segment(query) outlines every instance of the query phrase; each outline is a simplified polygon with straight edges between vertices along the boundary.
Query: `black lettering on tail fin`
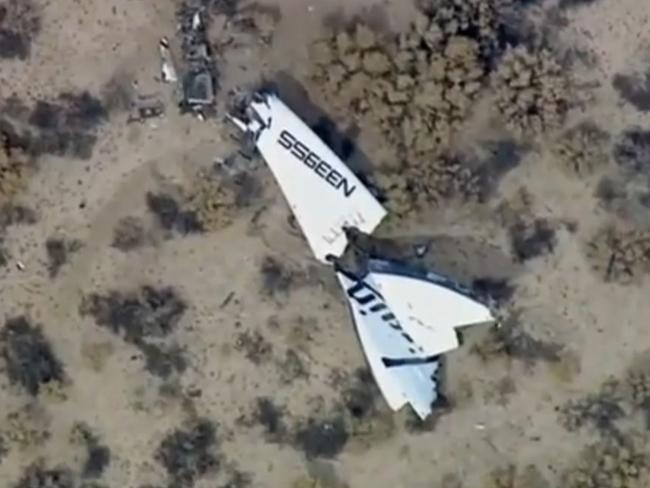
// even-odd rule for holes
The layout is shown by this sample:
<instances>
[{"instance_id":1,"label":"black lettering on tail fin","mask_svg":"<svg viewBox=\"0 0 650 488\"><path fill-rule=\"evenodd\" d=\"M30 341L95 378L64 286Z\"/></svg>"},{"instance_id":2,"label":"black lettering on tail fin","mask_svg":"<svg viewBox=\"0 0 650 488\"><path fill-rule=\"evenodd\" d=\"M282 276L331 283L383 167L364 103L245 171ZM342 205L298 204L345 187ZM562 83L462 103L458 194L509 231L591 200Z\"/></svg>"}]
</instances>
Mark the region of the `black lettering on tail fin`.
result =
<instances>
[{"instance_id":1,"label":"black lettering on tail fin","mask_svg":"<svg viewBox=\"0 0 650 488\"><path fill-rule=\"evenodd\" d=\"M278 142L280 145L286 149L290 149L296 141L295 137L292 134L285 130L282 130L279 137Z\"/></svg>"},{"instance_id":2,"label":"black lettering on tail fin","mask_svg":"<svg viewBox=\"0 0 650 488\"><path fill-rule=\"evenodd\" d=\"M348 180L346 178L342 178L338 186L341 188L343 192L346 197L350 197L354 192L356 190L356 186L350 184Z\"/></svg>"}]
</instances>

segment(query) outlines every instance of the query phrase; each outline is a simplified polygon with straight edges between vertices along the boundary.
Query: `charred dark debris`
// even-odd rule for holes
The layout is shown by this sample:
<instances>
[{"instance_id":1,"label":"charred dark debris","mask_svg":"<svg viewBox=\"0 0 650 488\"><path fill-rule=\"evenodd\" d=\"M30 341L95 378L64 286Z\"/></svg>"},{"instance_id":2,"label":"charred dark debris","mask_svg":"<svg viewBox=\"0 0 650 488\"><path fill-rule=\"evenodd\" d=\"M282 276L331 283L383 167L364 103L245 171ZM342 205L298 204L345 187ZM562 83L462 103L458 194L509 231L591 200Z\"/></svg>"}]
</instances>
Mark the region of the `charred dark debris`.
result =
<instances>
[{"instance_id":1,"label":"charred dark debris","mask_svg":"<svg viewBox=\"0 0 650 488\"><path fill-rule=\"evenodd\" d=\"M216 112L216 95L218 88L218 72L207 33L209 27L210 15L206 15L208 6L213 10L217 7L205 2L187 1L182 3L177 12L177 21L180 28L180 36L183 68L181 78L181 83L183 95L179 107L182 113L192 113L200 117L213 116ZM196 18L201 20L197 23Z\"/></svg>"}]
</instances>

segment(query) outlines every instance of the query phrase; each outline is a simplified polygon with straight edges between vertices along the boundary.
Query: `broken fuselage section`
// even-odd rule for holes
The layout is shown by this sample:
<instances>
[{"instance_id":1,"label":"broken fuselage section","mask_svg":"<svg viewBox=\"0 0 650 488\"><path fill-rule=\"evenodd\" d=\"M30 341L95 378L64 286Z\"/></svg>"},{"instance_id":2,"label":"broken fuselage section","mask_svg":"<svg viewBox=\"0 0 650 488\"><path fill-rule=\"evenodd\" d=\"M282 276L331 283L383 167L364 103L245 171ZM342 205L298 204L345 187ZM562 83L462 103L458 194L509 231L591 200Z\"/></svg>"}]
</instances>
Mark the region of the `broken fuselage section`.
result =
<instances>
[{"instance_id":1,"label":"broken fuselage section","mask_svg":"<svg viewBox=\"0 0 650 488\"><path fill-rule=\"evenodd\" d=\"M347 228L354 228L369 235L386 215L386 211L361 181L311 129L273 93L258 93L247 103L239 117L229 116L264 158L282 191L316 258L320 261L332 265L346 298L363 351L380 390L391 409L398 410L408 402L420 418L427 418L439 397L440 356L460 346L456 328L494 321L489 308L481 303L469 292L441 276L431 273L418 273L385 260L368 260L363 274L358 275L342 268L339 260L349 243Z\"/></svg>"},{"instance_id":2,"label":"broken fuselage section","mask_svg":"<svg viewBox=\"0 0 650 488\"><path fill-rule=\"evenodd\" d=\"M182 56L182 70L180 78L182 94L179 106L182 112L194 114L198 117L203 119L216 113L217 68L212 56L207 33L207 21L209 17L205 11L205 6L198 1L183 3L177 14Z\"/></svg>"},{"instance_id":3,"label":"broken fuselage section","mask_svg":"<svg viewBox=\"0 0 650 488\"><path fill-rule=\"evenodd\" d=\"M409 403L419 417L425 419L439 399L441 355L459 347L457 328L473 325L492 322L494 319L489 308L478 301L470 292L442 277L432 273L419 273L389 261L373 259L368 261L364 275L359 276L336 267L337 277L344 291L357 333L373 375L382 394L388 404L394 411Z\"/></svg>"}]
</instances>

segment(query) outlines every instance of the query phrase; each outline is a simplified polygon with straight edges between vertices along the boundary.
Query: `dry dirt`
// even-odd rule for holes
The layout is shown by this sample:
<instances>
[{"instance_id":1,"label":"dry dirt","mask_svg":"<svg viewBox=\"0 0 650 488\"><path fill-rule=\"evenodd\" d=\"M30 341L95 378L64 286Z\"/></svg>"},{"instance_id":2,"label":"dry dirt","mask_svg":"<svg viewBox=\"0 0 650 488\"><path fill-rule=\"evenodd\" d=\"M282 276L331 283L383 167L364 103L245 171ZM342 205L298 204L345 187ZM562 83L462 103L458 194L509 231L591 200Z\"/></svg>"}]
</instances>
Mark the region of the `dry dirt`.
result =
<instances>
[{"instance_id":1,"label":"dry dirt","mask_svg":"<svg viewBox=\"0 0 650 488\"><path fill-rule=\"evenodd\" d=\"M173 87L159 82L158 39L167 35L178 58L175 0L0 0L0 486L11 488L367 487L444 488L644 487L650 485L650 337L645 329L650 311L650 13L644 0L426 0L415 4L402 0L201 0L210 8L208 36L219 75L217 114L204 121L179 113ZM222 116L236 94L268 82L373 186L392 212L373 242L360 242L374 252L445 273L494 299L503 326L463 331L463 346L446 357L444 389L448 402L423 424L407 411L390 413L369 377L348 313L329 269L314 261L271 175L259 159L242 157ZM130 102L149 94L164 102L164 117L133 123Z\"/></svg>"}]
</instances>

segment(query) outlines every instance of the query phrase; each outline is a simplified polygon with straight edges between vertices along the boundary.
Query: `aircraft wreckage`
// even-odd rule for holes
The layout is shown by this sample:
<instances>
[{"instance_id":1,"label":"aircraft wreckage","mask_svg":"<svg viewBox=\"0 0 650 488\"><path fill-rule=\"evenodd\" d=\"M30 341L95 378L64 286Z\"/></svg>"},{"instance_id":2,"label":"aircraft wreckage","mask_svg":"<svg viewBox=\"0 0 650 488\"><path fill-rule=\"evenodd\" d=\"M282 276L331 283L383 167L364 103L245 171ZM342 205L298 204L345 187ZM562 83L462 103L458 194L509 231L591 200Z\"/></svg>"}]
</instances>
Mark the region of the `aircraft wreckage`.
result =
<instances>
[{"instance_id":1,"label":"aircraft wreckage","mask_svg":"<svg viewBox=\"0 0 650 488\"><path fill-rule=\"evenodd\" d=\"M344 291L360 343L377 385L390 408L397 411L408 402L421 419L427 418L440 395L439 386L440 356L459 347L458 327L495 322L489 307L482 303L468 290L437 274L416 272L397 263L375 259L369 259L362 274L347 270L338 262L349 244L348 229L356 229L370 235L388 213L370 191L327 145L289 108L273 92L263 91L255 94L245 106L242 115L227 116L254 144L275 177L311 249L318 261L331 264Z\"/></svg>"}]
</instances>

